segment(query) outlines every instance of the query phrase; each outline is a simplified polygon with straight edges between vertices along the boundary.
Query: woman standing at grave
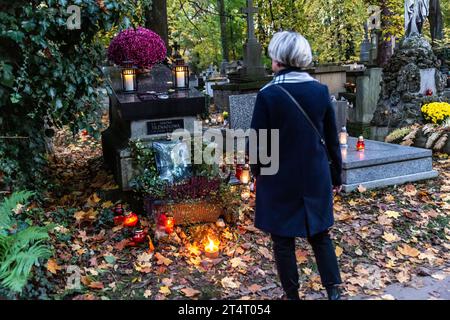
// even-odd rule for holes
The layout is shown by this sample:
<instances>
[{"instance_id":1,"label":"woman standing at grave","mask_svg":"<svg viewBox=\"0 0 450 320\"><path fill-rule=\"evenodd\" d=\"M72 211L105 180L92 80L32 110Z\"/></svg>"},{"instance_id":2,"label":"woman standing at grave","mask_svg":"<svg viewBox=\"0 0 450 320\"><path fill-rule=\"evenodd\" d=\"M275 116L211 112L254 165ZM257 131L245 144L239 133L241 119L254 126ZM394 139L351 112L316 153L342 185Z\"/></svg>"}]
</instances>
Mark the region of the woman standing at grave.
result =
<instances>
[{"instance_id":1,"label":"woman standing at grave","mask_svg":"<svg viewBox=\"0 0 450 320\"><path fill-rule=\"evenodd\" d=\"M273 175L264 175L264 168L273 164L262 165L259 157L257 164L252 165L252 172L257 178L255 226L271 234L275 259L279 277L287 299L299 300L299 280L295 250L295 237L307 238L313 249L321 279L330 300L340 300L339 286L341 279L336 254L328 232L333 223L333 193L341 190L341 169L342 163L334 112L327 86L321 84L300 69L309 65L312 60L311 48L307 40L297 32L280 32L275 34L269 45L269 54L272 59L272 67L275 74L275 79L259 91L254 111L251 128L257 130L262 129L279 130L279 171ZM269 153L274 148L269 146Z\"/></svg>"}]
</instances>

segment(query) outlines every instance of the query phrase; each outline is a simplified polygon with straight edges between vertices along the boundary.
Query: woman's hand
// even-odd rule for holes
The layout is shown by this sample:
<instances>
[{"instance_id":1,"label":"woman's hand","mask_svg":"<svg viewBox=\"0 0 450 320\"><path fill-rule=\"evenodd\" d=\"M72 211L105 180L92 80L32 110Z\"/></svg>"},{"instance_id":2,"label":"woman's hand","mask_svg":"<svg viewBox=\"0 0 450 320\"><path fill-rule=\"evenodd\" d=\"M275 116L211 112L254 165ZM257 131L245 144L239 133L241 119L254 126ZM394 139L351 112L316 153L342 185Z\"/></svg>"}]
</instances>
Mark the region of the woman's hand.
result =
<instances>
[{"instance_id":1,"label":"woman's hand","mask_svg":"<svg viewBox=\"0 0 450 320\"><path fill-rule=\"evenodd\" d=\"M342 185L338 186L333 186L333 192L337 194L341 193L342 189Z\"/></svg>"}]
</instances>

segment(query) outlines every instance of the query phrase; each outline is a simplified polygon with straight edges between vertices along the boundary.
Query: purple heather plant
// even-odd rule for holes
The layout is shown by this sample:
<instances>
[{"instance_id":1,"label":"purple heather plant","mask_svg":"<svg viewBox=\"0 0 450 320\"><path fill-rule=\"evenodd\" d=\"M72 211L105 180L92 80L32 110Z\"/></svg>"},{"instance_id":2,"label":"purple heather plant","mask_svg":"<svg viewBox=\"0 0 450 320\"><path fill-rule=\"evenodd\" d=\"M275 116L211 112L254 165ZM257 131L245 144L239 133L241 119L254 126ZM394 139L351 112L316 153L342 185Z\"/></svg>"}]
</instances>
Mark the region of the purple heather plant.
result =
<instances>
[{"instance_id":1,"label":"purple heather plant","mask_svg":"<svg viewBox=\"0 0 450 320\"><path fill-rule=\"evenodd\" d=\"M160 36L151 30L141 27L137 27L136 29L131 28L121 31L111 42L108 48L108 59L118 65L122 65L124 61L132 61L134 65L140 68L150 68L156 64L164 60L166 56L167 50L164 42Z\"/></svg>"}]
</instances>

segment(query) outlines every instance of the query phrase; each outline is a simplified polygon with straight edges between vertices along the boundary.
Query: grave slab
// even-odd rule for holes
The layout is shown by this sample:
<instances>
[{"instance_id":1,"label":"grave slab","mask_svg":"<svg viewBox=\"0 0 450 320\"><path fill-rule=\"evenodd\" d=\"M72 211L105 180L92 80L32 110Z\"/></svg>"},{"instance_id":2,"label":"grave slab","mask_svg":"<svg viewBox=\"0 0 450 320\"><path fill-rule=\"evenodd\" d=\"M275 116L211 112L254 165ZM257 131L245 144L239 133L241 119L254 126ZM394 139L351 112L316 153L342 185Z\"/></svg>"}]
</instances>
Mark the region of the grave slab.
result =
<instances>
[{"instance_id":1,"label":"grave slab","mask_svg":"<svg viewBox=\"0 0 450 320\"><path fill-rule=\"evenodd\" d=\"M342 149L343 165L343 192L349 192L354 191L361 185L368 189L404 184L405 183L434 178L438 176L438 172L432 169L432 154L431 150L404 146L369 140L366 140L366 147L365 151L356 151L356 138L351 137L349 140L349 147L346 149Z\"/></svg>"}]
</instances>

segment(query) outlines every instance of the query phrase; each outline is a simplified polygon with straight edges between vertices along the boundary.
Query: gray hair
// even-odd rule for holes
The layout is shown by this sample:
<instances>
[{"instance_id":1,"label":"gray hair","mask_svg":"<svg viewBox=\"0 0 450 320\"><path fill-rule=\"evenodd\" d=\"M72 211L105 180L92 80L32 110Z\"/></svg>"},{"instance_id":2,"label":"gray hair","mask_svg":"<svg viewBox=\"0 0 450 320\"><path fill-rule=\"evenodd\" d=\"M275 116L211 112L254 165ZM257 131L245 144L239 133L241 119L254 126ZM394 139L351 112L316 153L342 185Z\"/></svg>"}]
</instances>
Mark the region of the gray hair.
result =
<instances>
[{"instance_id":1,"label":"gray hair","mask_svg":"<svg viewBox=\"0 0 450 320\"><path fill-rule=\"evenodd\" d=\"M297 67L299 68L306 67L312 63L312 54L310 44L303 36L296 32L283 31L275 33L269 45L268 51L271 58L281 63L287 67Z\"/></svg>"}]
</instances>

